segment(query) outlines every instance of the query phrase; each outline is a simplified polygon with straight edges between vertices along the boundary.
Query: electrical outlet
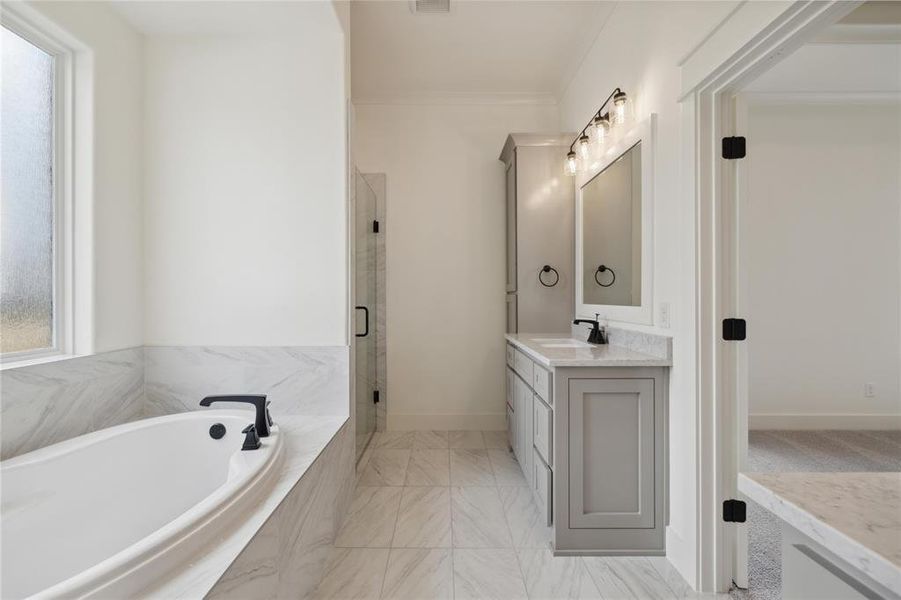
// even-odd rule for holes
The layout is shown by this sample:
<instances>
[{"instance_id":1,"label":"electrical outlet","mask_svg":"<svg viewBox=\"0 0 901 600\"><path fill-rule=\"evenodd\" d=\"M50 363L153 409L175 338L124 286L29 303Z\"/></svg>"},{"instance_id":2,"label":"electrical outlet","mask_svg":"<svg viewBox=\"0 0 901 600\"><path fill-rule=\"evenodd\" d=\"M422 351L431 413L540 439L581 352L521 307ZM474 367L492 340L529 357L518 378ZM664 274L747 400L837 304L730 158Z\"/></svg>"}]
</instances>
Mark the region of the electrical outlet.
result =
<instances>
[{"instance_id":1,"label":"electrical outlet","mask_svg":"<svg viewBox=\"0 0 901 600\"><path fill-rule=\"evenodd\" d=\"M670 328L671 324L671 308L670 303L666 302L662 302L659 306L659 326L666 329Z\"/></svg>"},{"instance_id":2,"label":"electrical outlet","mask_svg":"<svg viewBox=\"0 0 901 600\"><path fill-rule=\"evenodd\" d=\"M871 383L864 383L864 397L869 398L874 398L876 395L875 384Z\"/></svg>"}]
</instances>

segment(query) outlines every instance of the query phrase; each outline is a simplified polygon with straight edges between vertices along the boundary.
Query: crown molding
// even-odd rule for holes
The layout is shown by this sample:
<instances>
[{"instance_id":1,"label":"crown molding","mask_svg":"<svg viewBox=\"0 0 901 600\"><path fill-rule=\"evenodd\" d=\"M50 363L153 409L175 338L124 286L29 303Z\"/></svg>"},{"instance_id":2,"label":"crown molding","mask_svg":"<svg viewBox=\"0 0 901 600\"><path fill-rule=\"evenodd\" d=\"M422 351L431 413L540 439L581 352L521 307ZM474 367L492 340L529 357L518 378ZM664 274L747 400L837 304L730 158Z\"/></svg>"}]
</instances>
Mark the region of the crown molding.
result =
<instances>
[{"instance_id":1,"label":"crown molding","mask_svg":"<svg viewBox=\"0 0 901 600\"><path fill-rule=\"evenodd\" d=\"M369 105L533 105L554 106L558 104L557 98L552 93L490 93L468 92L437 92L429 93L391 94L363 96L352 96L351 102L356 106Z\"/></svg>"}]
</instances>

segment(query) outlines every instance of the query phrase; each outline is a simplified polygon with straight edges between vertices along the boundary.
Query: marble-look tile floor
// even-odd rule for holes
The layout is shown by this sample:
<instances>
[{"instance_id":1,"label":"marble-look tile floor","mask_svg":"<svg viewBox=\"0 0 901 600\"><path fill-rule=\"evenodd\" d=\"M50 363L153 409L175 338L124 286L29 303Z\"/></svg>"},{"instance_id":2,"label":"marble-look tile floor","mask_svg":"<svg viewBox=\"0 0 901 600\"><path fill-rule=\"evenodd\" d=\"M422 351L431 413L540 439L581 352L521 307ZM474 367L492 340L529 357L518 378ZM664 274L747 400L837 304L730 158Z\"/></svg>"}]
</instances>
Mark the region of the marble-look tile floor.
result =
<instances>
[{"instance_id":1,"label":"marble-look tile floor","mask_svg":"<svg viewBox=\"0 0 901 600\"><path fill-rule=\"evenodd\" d=\"M770 431L749 431L749 450L748 463L750 472L807 472L878 471L901 471L901 431ZM743 600L777 600L781 598L781 525L779 519L755 503L748 502L749 586L747 590L733 589L732 597Z\"/></svg>"},{"instance_id":2,"label":"marble-look tile floor","mask_svg":"<svg viewBox=\"0 0 901 600\"><path fill-rule=\"evenodd\" d=\"M506 444L506 432L450 431L376 433L360 463L357 489L315 598L322 599L383 599L414 600L443 599L594 599L667 600L698 597L663 557L554 557L549 549L550 531L543 524L527 484Z\"/></svg>"}]
</instances>

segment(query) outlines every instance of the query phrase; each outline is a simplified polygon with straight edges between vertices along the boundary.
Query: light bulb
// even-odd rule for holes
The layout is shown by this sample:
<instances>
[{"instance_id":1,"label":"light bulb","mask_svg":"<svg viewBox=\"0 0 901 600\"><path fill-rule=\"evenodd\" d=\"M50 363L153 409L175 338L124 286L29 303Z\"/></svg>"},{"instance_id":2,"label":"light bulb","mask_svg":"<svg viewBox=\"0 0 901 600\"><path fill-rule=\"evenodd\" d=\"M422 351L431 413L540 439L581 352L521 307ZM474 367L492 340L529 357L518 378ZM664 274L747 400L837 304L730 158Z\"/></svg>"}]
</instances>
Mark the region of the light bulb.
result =
<instances>
[{"instance_id":1,"label":"light bulb","mask_svg":"<svg viewBox=\"0 0 901 600\"><path fill-rule=\"evenodd\" d=\"M621 91L615 94L613 98L614 105L612 119L614 125L622 125L626 120L627 94Z\"/></svg>"},{"instance_id":2,"label":"light bulb","mask_svg":"<svg viewBox=\"0 0 901 600\"><path fill-rule=\"evenodd\" d=\"M582 134L579 140L579 150L580 154L583 159L588 159L590 152L590 140L587 134Z\"/></svg>"},{"instance_id":3,"label":"light bulb","mask_svg":"<svg viewBox=\"0 0 901 600\"><path fill-rule=\"evenodd\" d=\"M570 150L567 155L565 163L565 170L566 174L571 175L575 175L578 170L578 163L576 153Z\"/></svg>"}]
</instances>

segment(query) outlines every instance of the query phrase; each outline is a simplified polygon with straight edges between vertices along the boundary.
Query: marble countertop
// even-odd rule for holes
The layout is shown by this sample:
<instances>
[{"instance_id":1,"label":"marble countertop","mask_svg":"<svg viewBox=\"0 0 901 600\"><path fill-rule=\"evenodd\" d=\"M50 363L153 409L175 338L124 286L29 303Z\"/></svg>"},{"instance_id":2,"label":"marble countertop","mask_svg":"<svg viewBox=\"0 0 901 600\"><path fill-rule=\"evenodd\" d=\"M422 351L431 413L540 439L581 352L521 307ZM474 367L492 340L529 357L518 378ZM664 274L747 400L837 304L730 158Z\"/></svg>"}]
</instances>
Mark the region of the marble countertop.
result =
<instances>
[{"instance_id":1,"label":"marble countertop","mask_svg":"<svg viewBox=\"0 0 901 600\"><path fill-rule=\"evenodd\" d=\"M554 347L568 342L562 340L571 340L584 343L585 339L577 338L568 332L559 334L509 334L505 336L508 341L538 363L551 368L558 367L648 367L671 366L671 359L648 354L617 345L590 345L574 347Z\"/></svg>"},{"instance_id":2,"label":"marble countertop","mask_svg":"<svg viewBox=\"0 0 901 600\"><path fill-rule=\"evenodd\" d=\"M347 417L286 415L275 418L280 432L286 435L284 453L281 468L271 492L244 521L228 532L227 536L217 539L216 544L181 571L169 574L159 585L142 593L140 597L152 597L176 599L191 599L205 597L290 491L329 443L348 419Z\"/></svg>"},{"instance_id":3,"label":"marble countertop","mask_svg":"<svg viewBox=\"0 0 901 600\"><path fill-rule=\"evenodd\" d=\"M890 590L901 590L901 473L794 473L744 473L739 475L738 488L743 494Z\"/></svg>"}]
</instances>

